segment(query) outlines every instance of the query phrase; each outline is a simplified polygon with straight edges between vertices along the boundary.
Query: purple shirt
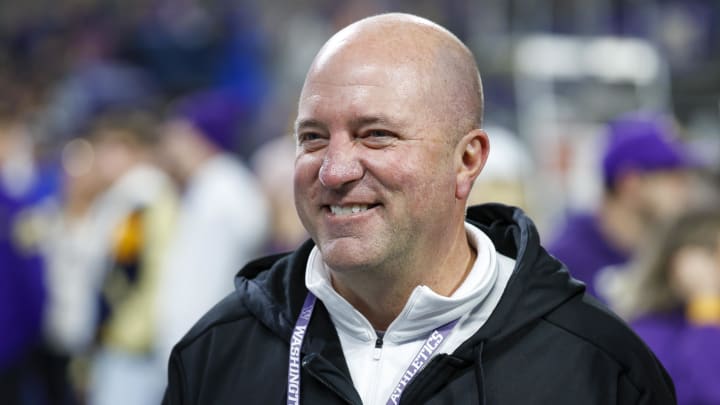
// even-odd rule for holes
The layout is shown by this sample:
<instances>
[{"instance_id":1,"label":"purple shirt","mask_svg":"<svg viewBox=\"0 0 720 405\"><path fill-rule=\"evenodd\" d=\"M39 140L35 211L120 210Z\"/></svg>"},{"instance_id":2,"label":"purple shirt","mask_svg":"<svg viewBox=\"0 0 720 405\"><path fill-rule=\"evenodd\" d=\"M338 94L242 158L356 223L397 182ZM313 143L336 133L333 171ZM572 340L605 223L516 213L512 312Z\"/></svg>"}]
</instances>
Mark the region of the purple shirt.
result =
<instances>
[{"instance_id":1,"label":"purple shirt","mask_svg":"<svg viewBox=\"0 0 720 405\"><path fill-rule=\"evenodd\" d=\"M688 323L684 316L682 309L667 313L655 314L643 317L631 323L635 331L649 346L664 366L674 381L679 405L715 405L720 404L720 326L699 326Z\"/></svg>"},{"instance_id":2,"label":"purple shirt","mask_svg":"<svg viewBox=\"0 0 720 405\"><path fill-rule=\"evenodd\" d=\"M28 206L27 202L9 197L0 187L0 371L10 366L17 361L38 342L40 337L42 316L45 294L42 261L37 253L28 252L18 245L13 229L16 224L16 219L19 213Z\"/></svg>"},{"instance_id":3,"label":"purple shirt","mask_svg":"<svg viewBox=\"0 0 720 405\"><path fill-rule=\"evenodd\" d=\"M598 272L605 267L618 265L626 263L629 258L629 254L621 251L610 244L602 233L595 217L588 214L578 214L569 216L560 231L547 247L548 252L565 264L574 278L584 282L587 286L587 291L597 298L595 279Z\"/></svg>"}]
</instances>

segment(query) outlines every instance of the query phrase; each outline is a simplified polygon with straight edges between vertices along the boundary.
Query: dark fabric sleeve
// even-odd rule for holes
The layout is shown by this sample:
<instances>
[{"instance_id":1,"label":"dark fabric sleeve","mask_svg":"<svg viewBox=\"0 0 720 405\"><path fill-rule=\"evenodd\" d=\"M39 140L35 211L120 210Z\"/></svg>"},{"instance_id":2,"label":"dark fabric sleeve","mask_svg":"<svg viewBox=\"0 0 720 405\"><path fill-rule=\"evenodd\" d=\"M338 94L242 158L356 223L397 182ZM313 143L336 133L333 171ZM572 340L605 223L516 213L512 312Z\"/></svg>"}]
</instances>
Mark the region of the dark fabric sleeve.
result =
<instances>
[{"instance_id":1,"label":"dark fabric sleeve","mask_svg":"<svg viewBox=\"0 0 720 405\"><path fill-rule=\"evenodd\" d=\"M672 387L672 382L667 374L664 375L665 382L664 386L652 387L645 387L645 391L640 391L640 389L633 384L626 374L621 374L618 379L617 392L617 399L616 403L619 405L678 405L673 391L666 388Z\"/></svg>"},{"instance_id":2,"label":"dark fabric sleeve","mask_svg":"<svg viewBox=\"0 0 720 405\"><path fill-rule=\"evenodd\" d=\"M637 405L646 403L641 400L641 396L639 391L630 381L624 373L618 376L617 389L617 399L616 403L619 405Z\"/></svg>"},{"instance_id":3,"label":"dark fabric sleeve","mask_svg":"<svg viewBox=\"0 0 720 405\"><path fill-rule=\"evenodd\" d=\"M176 353L173 352L170 358L168 370L168 384L166 388L162 403L162 405L183 405L187 403L184 400L184 376L182 363Z\"/></svg>"},{"instance_id":4,"label":"dark fabric sleeve","mask_svg":"<svg viewBox=\"0 0 720 405\"><path fill-rule=\"evenodd\" d=\"M622 370L618 374L616 400L616 404L629 405L675 405L677 401L673 381L661 363L654 354L646 345L624 322L594 299L586 295L579 299L575 298L546 316L546 319L563 328L591 345L613 361Z\"/></svg>"}]
</instances>

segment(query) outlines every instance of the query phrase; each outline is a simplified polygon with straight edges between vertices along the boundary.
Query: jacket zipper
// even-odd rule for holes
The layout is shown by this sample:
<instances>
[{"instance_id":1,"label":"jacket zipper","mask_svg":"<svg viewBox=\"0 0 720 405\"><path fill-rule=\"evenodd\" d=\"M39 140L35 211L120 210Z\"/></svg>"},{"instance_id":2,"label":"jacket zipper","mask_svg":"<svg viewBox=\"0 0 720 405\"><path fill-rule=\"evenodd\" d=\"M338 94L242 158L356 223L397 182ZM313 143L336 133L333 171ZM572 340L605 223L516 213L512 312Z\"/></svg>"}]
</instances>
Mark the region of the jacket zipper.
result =
<instances>
[{"instance_id":1,"label":"jacket zipper","mask_svg":"<svg viewBox=\"0 0 720 405\"><path fill-rule=\"evenodd\" d=\"M383 343L383 335L377 335L376 339L375 344L372 350L372 359L375 364L375 367L368 368L368 372L372 373L371 378L377 378L382 375L381 371L383 365L381 359L382 355ZM368 397L371 402L376 402L377 398L379 394L379 384L370 384L370 394Z\"/></svg>"},{"instance_id":2,"label":"jacket zipper","mask_svg":"<svg viewBox=\"0 0 720 405\"><path fill-rule=\"evenodd\" d=\"M373 360L380 360L382 351L383 343L383 338L382 336L378 336L376 340L375 345L373 352Z\"/></svg>"}]
</instances>

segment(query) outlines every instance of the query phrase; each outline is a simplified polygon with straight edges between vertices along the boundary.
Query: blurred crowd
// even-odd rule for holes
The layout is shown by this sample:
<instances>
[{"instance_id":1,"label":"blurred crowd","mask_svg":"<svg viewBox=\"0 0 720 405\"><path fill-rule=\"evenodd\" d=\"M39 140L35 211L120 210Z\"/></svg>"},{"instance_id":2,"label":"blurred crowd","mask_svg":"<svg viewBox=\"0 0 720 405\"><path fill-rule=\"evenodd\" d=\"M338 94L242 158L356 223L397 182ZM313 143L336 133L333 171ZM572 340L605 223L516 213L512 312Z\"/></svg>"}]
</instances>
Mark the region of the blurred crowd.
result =
<instances>
[{"instance_id":1,"label":"blurred crowd","mask_svg":"<svg viewBox=\"0 0 720 405\"><path fill-rule=\"evenodd\" d=\"M0 252L0 404L158 404L162 395L169 350L200 316L232 289L232 276L247 261L259 255L290 250L306 238L293 204L292 175L295 145L291 135L296 101L310 58L333 32L358 18L389 10L416 13L447 26L473 49L483 76L491 156L473 191L471 203L494 201L520 206L536 218L545 245L594 296L616 310L652 348L675 381L680 404L720 404L720 206L720 4L712 0L584 1L340 1L318 0L252 2L239 0L29 0L0 3Z\"/></svg>"}]
</instances>

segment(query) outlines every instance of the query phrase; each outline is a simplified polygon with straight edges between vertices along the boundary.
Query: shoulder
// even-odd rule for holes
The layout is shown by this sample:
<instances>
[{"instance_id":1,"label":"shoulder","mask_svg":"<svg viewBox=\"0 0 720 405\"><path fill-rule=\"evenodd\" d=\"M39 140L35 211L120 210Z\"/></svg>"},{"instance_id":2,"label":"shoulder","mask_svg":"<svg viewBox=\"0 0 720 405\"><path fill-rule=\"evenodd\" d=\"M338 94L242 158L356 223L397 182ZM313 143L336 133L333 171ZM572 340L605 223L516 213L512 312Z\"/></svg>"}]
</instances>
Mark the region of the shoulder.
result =
<instances>
[{"instance_id":1,"label":"shoulder","mask_svg":"<svg viewBox=\"0 0 720 405\"><path fill-rule=\"evenodd\" d=\"M647 351L645 345L629 327L626 323L591 296L587 294L582 294L574 297L570 300L547 314L544 318L552 324L592 344L616 358L621 358L628 354L624 349L630 345L632 349L642 349L643 352Z\"/></svg>"},{"instance_id":2,"label":"shoulder","mask_svg":"<svg viewBox=\"0 0 720 405\"><path fill-rule=\"evenodd\" d=\"M246 306L238 293L234 292L226 297L197 322L189 332L174 348L169 358L168 381L164 403L178 404L185 403L231 403L249 392L254 392L253 398L258 398L258 403L277 403L281 398L281 392L272 389L272 381L281 380L286 369L287 345L284 340L257 319Z\"/></svg>"},{"instance_id":3,"label":"shoulder","mask_svg":"<svg viewBox=\"0 0 720 405\"><path fill-rule=\"evenodd\" d=\"M173 348L171 355L176 367L183 368L188 381L197 381L205 379L208 375L221 370L236 367L235 363L240 359L246 359L257 358L261 353L266 356L277 348L285 346L285 340L278 335L277 331L271 329L263 322L247 307L239 293L233 292L205 314Z\"/></svg>"},{"instance_id":4,"label":"shoulder","mask_svg":"<svg viewBox=\"0 0 720 405\"><path fill-rule=\"evenodd\" d=\"M546 315L543 319L557 328L572 336L579 344L587 346L618 366L630 383L640 391L650 390L657 391L672 390L672 383L666 371L649 348L630 328L626 323L592 297L586 294L582 294L575 297Z\"/></svg>"},{"instance_id":5,"label":"shoulder","mask_svg":"<svg viewBox=\"0 0 720 405\"><path fill-rule=\"evenodd\" d=\"M250 323L255 322L255 319L245 306L236 291L233 291L206 313L188 332L175 347L175 351L182 352L195 345L202 344L204 339L211 335L217 336L220 333L225 333L229 329Z\"/></svg>"},{"instance_id":6,"label":"shoulder","mask_svg":"<svg viewBox=\"0 0 720 405\"><path fill-rule=\"evenodd\" d=\"M292 323L302 304L306 291L304 287L304 263L313 245L310 240L293 253L286 253L260 258L249 263L236 276L236 290L227 296L200 319L172 350L169 361L166 403L181 403L188 398L194 403L231 403L251 391L256 403L280 403L285 391L275 389L274 383L286 377L289 341L292 330Z\"/></svg>"},{"instance_id":7,"label":"shoulder","mask_svg":"<svg viewBox=\"0 0 720 405\"><path fill-rule=\"evenodd\" d=\"M303 263L312 244L308 241L299 252L277 254L259 258L247 263L235 278L236 289L213 307L197 322L175 347L176 352L186 351L191 348L208 344L216 344L227 341L237 341L249 339L253 329L264 328L268 334L283 335L293 327L288 321L293 311L288 300L299 301L298 308L301 304L304 288L294 288L293 286L303 285L304 270Z\"/></svg>"}]
</instances>

